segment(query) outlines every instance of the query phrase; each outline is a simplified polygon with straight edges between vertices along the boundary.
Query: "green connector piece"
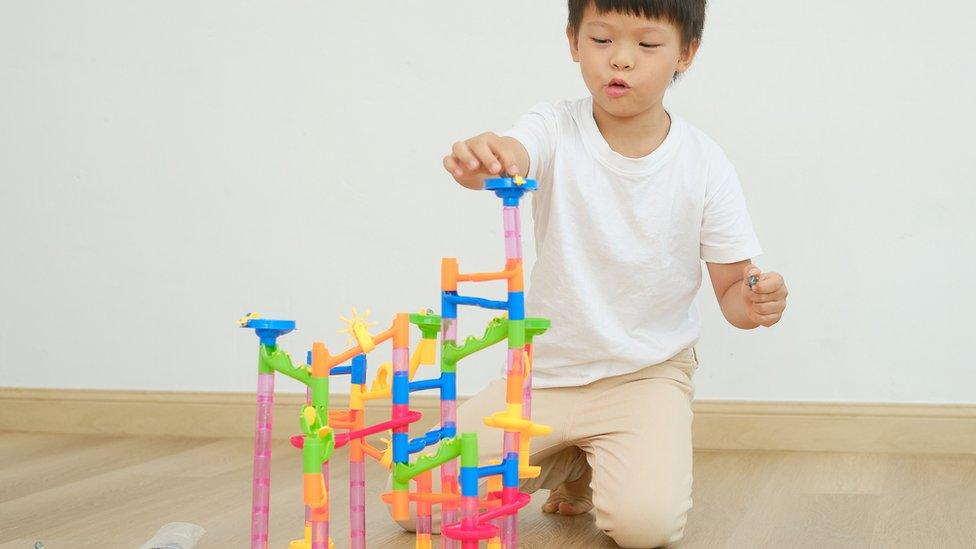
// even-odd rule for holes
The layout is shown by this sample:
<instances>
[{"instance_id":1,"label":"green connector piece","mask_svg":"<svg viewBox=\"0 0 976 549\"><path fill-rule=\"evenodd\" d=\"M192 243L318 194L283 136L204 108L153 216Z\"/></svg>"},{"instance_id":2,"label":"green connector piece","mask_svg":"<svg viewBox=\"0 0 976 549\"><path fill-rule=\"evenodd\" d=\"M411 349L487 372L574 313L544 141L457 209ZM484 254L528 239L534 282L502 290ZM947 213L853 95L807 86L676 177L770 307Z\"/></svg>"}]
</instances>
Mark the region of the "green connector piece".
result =
<instances>
[{"instance_id":1,"label":"green connector piece","mask_svg":"<svg viewBox=\"0 0 976 549\"><path fill-rule=\"evenodd\" d=\"M330 432L324 439L317 436L308 436L304 437L303 448L303 472L306 474L316 474L322 472L322 464L330 459L334 450L334 435Z\"/></svg>"},{"instance_id":2,"label":"green connector piece","mask_svg":"<svg viewBox=\"0 0 976 549\"><path fill-rule=\"evenodd\" d=\"M439 333L441 328L441 316L434 314L428 308L428 313L424 314L415 313L409 315L409 321L413 324L417 325L421 330L423 339L437 339Z\"/></svg>"},{"instance_id":3,"label":"green connector piece","mask_svg":"<svg viewBox=\"0 0 976 549\"><path fill-rule=\"evenodd\" d=\"M470 355L500 342L508 337L508 319L501 317L496 317L489 322L483 337L479 339L471 336L466 339L463 345L459 347L451 343L445 343L442 347L442 371L455 372L457 362Z\"/></svg>"},{"instance_id":4,"label":"green connector piece","mask_svg":"<svg viewBox=\"0 0 976 549\"><path fill-rule=\"evenodd\" d=\"M311 377L307 385L312 389L312 404L318 409L327 410L329 402L329 378L325 377Z\"/></svg>"},{"instance_id":5,"label":"green connector piece","mask_svg":"<svg viewBox=\"0 0 976 549\"><path fill-rule=\"evenodd\" d=\"M509 349L519 349L525 346L525 320L509 320L508 335L508 345Z\"/></svg>"},{"instance_id":6,"label":"green connector piece","mask_svg":"<svg viewBox=\"0 0 976 549\"><path fill-rule=\"evenodd\" d=\"M544 318L525 318L525 343L532 344L533 338L534 336L543 334L551 325L551 320Z\"/></svg>"},{"instance_id":7,"label":"green connector piece","mask_svg":"<svg viewBox=\"0 0 976 549\"><path fill-rule=\"evenodd\" d=\"M460 440L461 450L460 449L461 467L478 467L478 452L477 433L463 433Z\"/></svg>"},{"instance_id":8,"label":"green connector piece","mask_svg":"<svg viewBox=\"0 0 976 549\"><path fill-rule=\"evenodd\" d=\"M303 446L303 473L310 474L321 473L321 462L319 458L324 451L324 443L320 438L309 436L305 436Z\"/></svg>"},{"instance_id":9,"label":"green connector piece","mask_svg":"<svg viewBox=\"0 0 976 549\"><path fill-rule=\"evenodd\" d=\"M411 479L420 474L436 467L459 456L461 452L461 445L457 437L440 440L437 452L432 456L420 456L414 464L410 465L402 463L395 463L394 468L393 477L394 481L398 481L408 484Z\"/></svg>"},{"instance_id":10,"label":"green connector piece","mask_svg":"<svg viewBox=\"0 0 976 549\"><path fill-rule=\"evenodd\" d=\"M327 423L328 412L326 407L312 407L315 411L315 418L310 424L304 415L305 405L299 415L301 429L304 434L303 451L303 469L305 473L312 473L321 472L321 465L330 458L334 450L334 432L330 430L326 435L322 436L318 433Z\"/></svg>"},{"instance_id":11,"label":"green connector piece","mask_svg":"<svg viewBox=\"0 0 976 549\"><path fill-rule=\"evenodd\" d=\"M288 353L284 351L279 350L277 346L271 346L260 344L259 354L258 369L259 373L268 373L279 372L300 382L307 386L311 377L310 368L306 365L294 366Z\"/></svg>"}]
</instances>

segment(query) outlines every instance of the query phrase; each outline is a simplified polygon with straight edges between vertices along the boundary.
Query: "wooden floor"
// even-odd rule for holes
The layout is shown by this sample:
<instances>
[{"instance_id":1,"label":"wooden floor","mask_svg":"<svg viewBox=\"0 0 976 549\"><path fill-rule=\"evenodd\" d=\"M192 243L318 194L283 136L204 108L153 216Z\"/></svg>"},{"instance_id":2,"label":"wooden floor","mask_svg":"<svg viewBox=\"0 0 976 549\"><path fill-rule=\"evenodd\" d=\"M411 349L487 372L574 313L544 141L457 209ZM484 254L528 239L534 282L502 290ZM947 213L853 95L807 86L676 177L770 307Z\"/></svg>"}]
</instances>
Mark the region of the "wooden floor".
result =
<instances>
[{"instance_id":1,"label":"wooden floor","mask_svg":"<svg viewBox=\"0 0 976 549\"><path fill-rule=\"evenodd\" d=\"M976 456L761 452L702 452L695 455L694 507L680 548L907 547L976 548ZM121 438L0 432L0 548L33 548L35 541L42 541L45 548L134 548L151 537L159 526L176 520L200 524L208 531L197 547L236 548L248 545L252 441L244 439ZM573 518L545 515L537 511L545 492L538 493L521 518L522 547L613 547L613 543L594 527L592 514ZM273 548L282 548L300 533L302 520L299 452L280 442L274 448L271 538ZM368 546L413 548L412 538L392 524L377 498L383 487L383 471L368 463ZM333 533L339 547L345 546L345 467L333 465Z\"/></svg>"}]
</instances>

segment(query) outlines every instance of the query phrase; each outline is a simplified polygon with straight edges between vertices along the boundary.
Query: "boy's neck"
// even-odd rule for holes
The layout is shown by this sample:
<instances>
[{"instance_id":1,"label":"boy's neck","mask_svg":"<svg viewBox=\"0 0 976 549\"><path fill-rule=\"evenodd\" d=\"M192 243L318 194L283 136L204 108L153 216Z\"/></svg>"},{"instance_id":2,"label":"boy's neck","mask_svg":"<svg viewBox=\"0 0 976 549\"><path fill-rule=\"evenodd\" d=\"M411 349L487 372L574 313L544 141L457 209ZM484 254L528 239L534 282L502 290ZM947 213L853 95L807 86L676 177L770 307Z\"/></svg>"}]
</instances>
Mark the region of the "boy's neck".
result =
<instances>
[{"instance_id":1,"label":"boy's neck","mask_svg":"<svg viewBox=\"0 0 976 549\"><path fill-rule=\"evenodd\" d=\"M618 117L610 114L593 102L593 116L599 130L612 150L626 157L633 158L639 158L648 155L658 148L667 136L670 128L671 120L663 105L659 104L643 112L631 117Z\"/></svg>"}]
</instances>

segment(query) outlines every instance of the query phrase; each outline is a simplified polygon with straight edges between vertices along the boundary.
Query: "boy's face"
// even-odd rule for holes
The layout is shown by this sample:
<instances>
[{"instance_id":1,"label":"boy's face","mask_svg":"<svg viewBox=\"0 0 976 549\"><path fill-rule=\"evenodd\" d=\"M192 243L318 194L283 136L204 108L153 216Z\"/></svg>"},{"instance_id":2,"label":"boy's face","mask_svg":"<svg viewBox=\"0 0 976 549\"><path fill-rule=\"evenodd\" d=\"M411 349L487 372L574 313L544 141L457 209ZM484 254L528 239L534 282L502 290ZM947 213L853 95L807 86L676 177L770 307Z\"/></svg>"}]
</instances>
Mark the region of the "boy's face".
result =
<instances>
[{"instance_id":1,"label":"boy's face","mask_svg":"<svg viewBox=\"0 0 976 549\"><path fill-rule=\"evenodd\" d=\"M594 108L616 117L628 118L639 115L661 104L666 90L676 72L683 72L689 68L698 48L698 42L682 49L679 29L670 22L650 19L623 13L611 12L599 14L591 4L585 9L577 36L569 27L567 33L573 60L580 63L584 81L594 99Z\"/></svg>"}]
</instances>

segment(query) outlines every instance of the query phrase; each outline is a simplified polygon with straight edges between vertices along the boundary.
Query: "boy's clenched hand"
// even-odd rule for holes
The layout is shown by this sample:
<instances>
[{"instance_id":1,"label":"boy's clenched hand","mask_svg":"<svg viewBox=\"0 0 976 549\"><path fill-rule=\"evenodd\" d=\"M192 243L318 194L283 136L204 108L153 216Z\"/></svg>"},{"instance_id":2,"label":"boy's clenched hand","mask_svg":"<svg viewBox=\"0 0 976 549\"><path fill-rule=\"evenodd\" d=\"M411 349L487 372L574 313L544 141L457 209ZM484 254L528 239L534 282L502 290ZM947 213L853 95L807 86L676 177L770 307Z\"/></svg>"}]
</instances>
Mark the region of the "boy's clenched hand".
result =
<instances>
[{"instance_id":1,"label":"boy's clenched hand","mask_svg":"<svg viewBox=\"0 0 976 549\"><path fill-rule=\"evenodd\" d=\"M443 162L444 167L460 185L473 189L483 189L483 180L489 176L515 175L526 176L529 160L527 151L519 141L510 137L501 137L489 131L466 140L456 142L453 146L451 154L444 157Z\"/></svg>"},{"instance_id":2,"label":"boy's clenched hand","mask_svg":"<svg viewBox=\"0 0 976 549\"><path fill-rule=\"evenodd\" d=\"M767 327L774 325L780 320L785 309L788 292L784 279L780 274L773 272L764 273L754 265L748 265L745 269L742 284L742 293L744 297L747 317L753 323Z\"/></svg>"}]
</instances>

